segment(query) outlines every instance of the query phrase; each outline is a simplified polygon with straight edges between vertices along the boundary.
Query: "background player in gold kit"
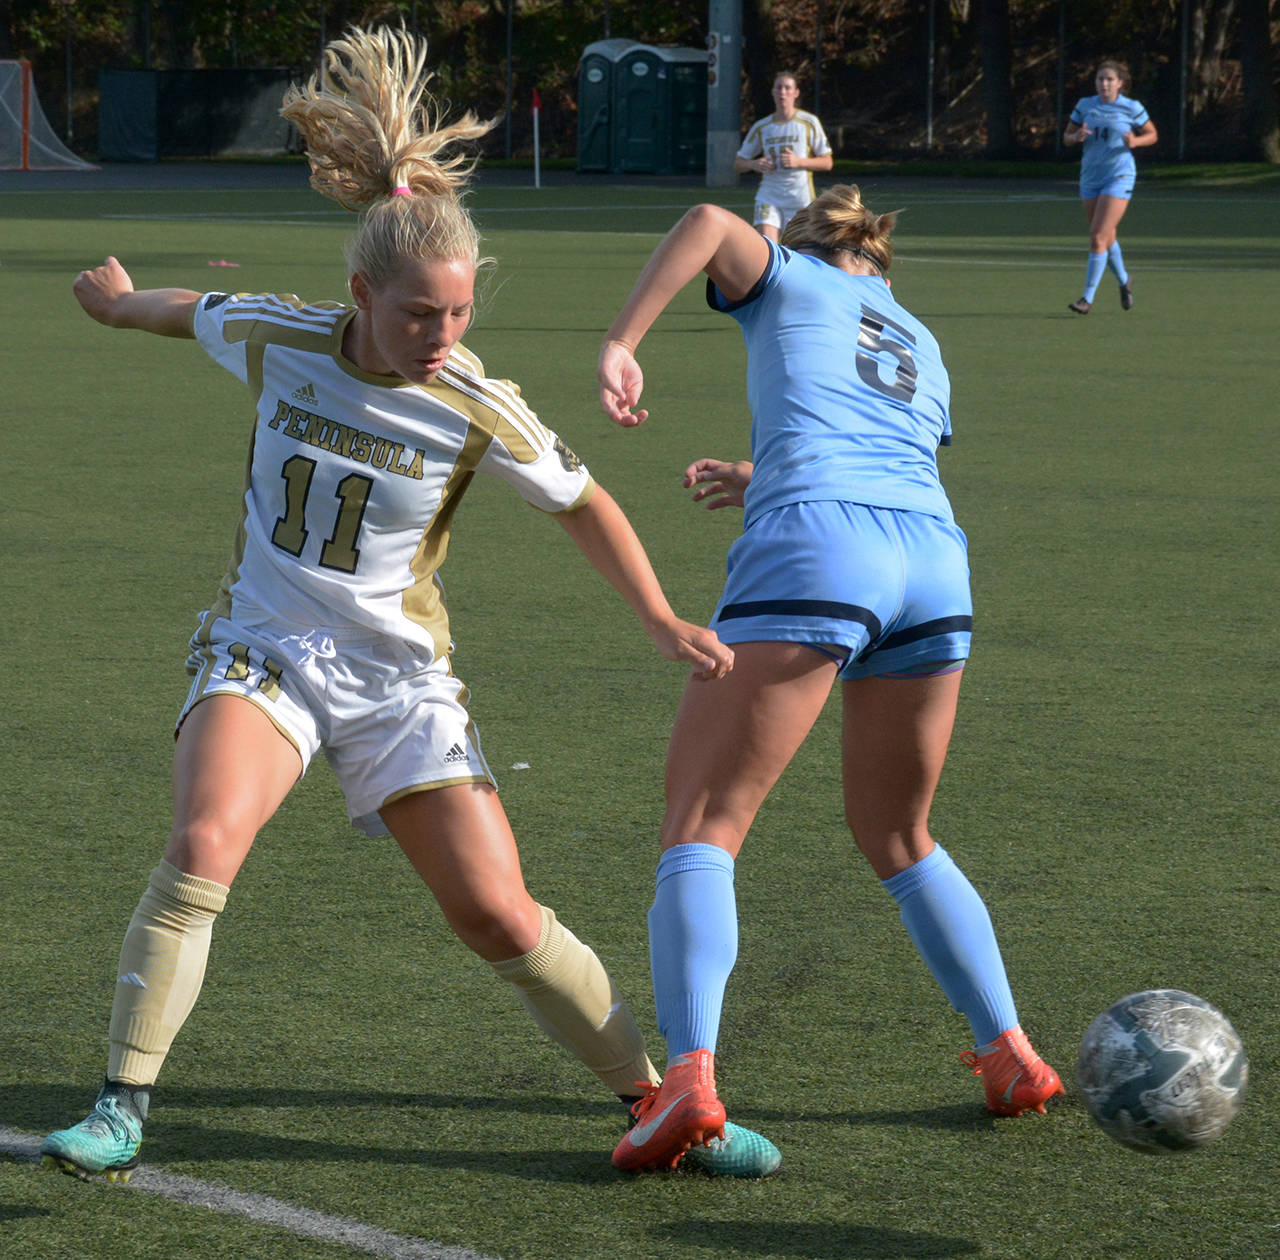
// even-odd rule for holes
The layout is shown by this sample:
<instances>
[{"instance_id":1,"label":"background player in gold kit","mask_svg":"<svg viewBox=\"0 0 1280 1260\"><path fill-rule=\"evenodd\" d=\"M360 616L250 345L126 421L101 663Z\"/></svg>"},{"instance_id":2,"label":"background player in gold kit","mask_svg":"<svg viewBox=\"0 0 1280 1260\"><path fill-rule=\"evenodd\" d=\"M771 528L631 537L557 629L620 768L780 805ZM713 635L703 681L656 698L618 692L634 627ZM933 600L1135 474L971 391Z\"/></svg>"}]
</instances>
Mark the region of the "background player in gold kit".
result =
<instances>
[{"instance_id":1,"label":"background player in gold kit","mask_svg":"<svg viewBox=\"0 0 1280 1260\"><path fill-rule=\"evenodd\" d=\"M713 632L676 618L631 527L617 505L508 381L491 378L459 341L471 321L480 237L459 198L473 163L454 147L489 130L470 113L445 126L426 95L425 47L404 32L353 32L328 46L322 72L286 95L284 112L307 139L315 187L364 217L347 251L353 304L303 302L290 295L201 294L183 289L138 290L116 259L79 275L73 288L83 308L100 324L195 340L249 388L257 416L231 568L191 642L191 688L176 728L173 831L125 934L111 1017L107 1080L89 1117L43 1142L45 1162L66 1172L125 1180L136 1163L153 1083L202 986L213 923L254 840L321 747L334 767L354 825L372 835L390 833L434 894L455 934L515 987L537 1023L619 1096L634 1098L655 1075L633 1016L595 955L526 891L517 848L451 665L452 638L437 571L446 556L454 511L474 472L496 476L560 523L595 568L624 596L664 657L690 664L703 680L722 678L734 659Z\"/></svg>"},{"instance_id":2,"label":"background player in gold kit","mask_svg":"<svg viewBox=\"0 0 1280 1260\"><path fill-rule=\"evenodd\" d=\"M756 172L762 174L755 200L752 222L765 237L776 241L792 216L817 196L812 172L832 170L833 155L822 125L816 115L798 109L799 89L796 77L787 71L775 75L772 90L776 111L755 123L748 131L734 161L734 168L737 173Z\"/></svg>"}]
</instances>

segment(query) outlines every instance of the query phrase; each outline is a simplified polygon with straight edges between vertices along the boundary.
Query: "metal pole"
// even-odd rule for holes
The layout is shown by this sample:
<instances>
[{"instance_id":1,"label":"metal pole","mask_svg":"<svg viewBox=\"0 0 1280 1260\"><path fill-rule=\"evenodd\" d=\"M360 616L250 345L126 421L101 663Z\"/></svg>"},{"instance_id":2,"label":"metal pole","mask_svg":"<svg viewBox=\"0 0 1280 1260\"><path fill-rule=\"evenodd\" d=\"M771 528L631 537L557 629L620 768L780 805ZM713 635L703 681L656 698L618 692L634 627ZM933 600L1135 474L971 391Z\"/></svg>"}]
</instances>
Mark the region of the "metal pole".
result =
<instances>
[{"instance_id":1,"label":"metal pole","mask_svg":"<svg viewBox=\"0 0 1280 1260\"><path fill-rule=\"evenodd\" d=\"M822 54L823 48L824 7L823 0L817 0L816 22L814 72L813 112L817 115L821 115Z\"/></svg>"},{"instance_id":2,"label":"metal pole","mask_svg":"<svg viewBox=\"0 0 1280 1260\"><path fill-rule=\"evenodd\" d=\"M1063 153L1063 142L1062 135L1064 128L1063 122L1065 106L1065 71L1066 49L1065 18L1066 0L1059 0L1058 30L1057 82L1056 89L1057 95L1055 121L1055 139L1054 154L1056 159L1061 158Z\"/></svg>"},{"instance_id":3,"label":"metal pole","mask_svg":"<svg viewBox=\"0 0 1280 1260\"><path fill-rule=\"evenodd\" d=\"M928 27L927 40L926 107L926 152L931 154L933 145L933 105L935 89L935 61L936 27L935 0L929 0L927 16Z\"/></svg>"},{"instance_id":4,"label":"metal pole","mask_svg":"<svg viewBox=\"0 0 1280 1260\"><path fill-rule=\"evenodd\" d=\"M741 113L740 106L742 38L742 0L709 0L708 41L708 100L706 166L706 187L735 186L738 178L733 169L733 160L741 141Z\"/></svg>"},{"instance_id":5,"label":"metal pole","mask_svg":"<svg viewBox=\"0 0 1280 1260\"><path fill-rule=\"evenodd\" d=\"M73 91L72 68L72 40L73 24L71 4L71 0L65 0L66 24L66 48L65 67L66 89L66 141L69 147L73 139Z\"/></svg>"},{"instance_id":6,"label":"metal pole","mask_svg":"<svg viewBox=\"0 0 1280 1260\"><path fill-rule=\"evenodd\" d=\"M506 115L505 138L505 155L509 160L512 154L513 72L512 55L515 0L507 0L506 7L507 26L506 41Z\"/></svg>"},{"instance_id":7,"label":"metal pole","mask_svg":"<svg viewBox=\"0 0 1280 1260\"><path fill-rule=\"evenodd\" d=\"M1183 161L1185 154L1186 128L1186 95L1188 71L1189 13L1189 0L1182 0L1181 43L1179 100L1178 160Z\"/></svg>"}]
</instances>

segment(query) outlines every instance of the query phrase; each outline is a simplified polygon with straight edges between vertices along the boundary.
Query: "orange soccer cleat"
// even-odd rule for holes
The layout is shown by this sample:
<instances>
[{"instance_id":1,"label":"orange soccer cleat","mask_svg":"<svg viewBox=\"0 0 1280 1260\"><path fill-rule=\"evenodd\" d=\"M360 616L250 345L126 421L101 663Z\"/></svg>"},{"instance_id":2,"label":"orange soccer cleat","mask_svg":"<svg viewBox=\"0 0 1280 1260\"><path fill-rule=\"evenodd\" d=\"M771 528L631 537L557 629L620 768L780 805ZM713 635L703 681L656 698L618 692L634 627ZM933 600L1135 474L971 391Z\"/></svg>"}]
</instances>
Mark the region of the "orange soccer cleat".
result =
<instances>
[{"instance_id":1,"label":"orange soccer cleat","mask_svg":"<svg viewBox=\"0 0 1280 1260\"><path fill-rule=\"evenodd\" d=\"M669 1066L661 1084L650 1088L632 1109L636 1122L617 1145L612 1157L613 1166L625 1171L635 1172L659 1168L675 1168L686 1151L694 1144L703 1145L711 1139L724 1137L725 1109L717 1097L714 1076L714 1057L710 1051L700 1049L678 1057Z\"/></svg>"},{"instance_id":2,"label":"orange soccer cleat","mask_svg":"<svg viewBox=\"0 0 1280 1260\"><path fill-rule=\"evenodd\" d=\"M963 1053L961 1060L983 1078L988 1110L998 1115L1017 1116L1027 1109L1045 1114L1045 1102L1051 1097L1065 1093L1057 1072L1040 1058L1019 1026L1014 1026L985 1047Z\"/></svg>"}]
</instances>

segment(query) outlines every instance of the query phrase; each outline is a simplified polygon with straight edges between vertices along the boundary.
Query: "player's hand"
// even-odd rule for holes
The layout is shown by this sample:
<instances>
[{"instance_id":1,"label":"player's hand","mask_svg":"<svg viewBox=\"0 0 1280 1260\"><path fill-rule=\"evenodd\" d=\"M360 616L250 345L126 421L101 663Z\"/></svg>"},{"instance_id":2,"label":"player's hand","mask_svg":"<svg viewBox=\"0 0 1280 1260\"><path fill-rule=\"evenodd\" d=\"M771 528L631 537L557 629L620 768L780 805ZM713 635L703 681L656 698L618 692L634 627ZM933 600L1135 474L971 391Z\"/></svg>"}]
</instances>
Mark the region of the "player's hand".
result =
<instances>
[{"instance_id":1,"label":"player's hand","mask_svg":"<svg viewBox=\"0 0 1280 1260\"><path fill-rule=\"evenodd\" d=\"M767 155L763 155L755 161L755 169L761 173L768 173L774 170L774 163Z\"/></svg>"},{"instance_id":2,"label":"player's hand","mask_svg":"<svg viewBox=\"0 0 1280 1260\"><path fill-rule=\"evenodd\" d=\"M650 631L651 637L659 653L667 659L691 664L694 668L693 678L708 681L723 678L733 669L734 654L731 648L721 642L713 630L674 618L668 623L663 623Z\"/></svg>"},{"instance_id":3,"label":"player's hand","mask_svg":"<svg viewBox=\"0 0 1280 1260\"><path fill-rule=\"evenodd\" d=\"M708 510L729 507L743 507L746 488L753 474L753 463L746 460L728 462L703 457L687 467L683 475L684 488L696 488L692 498L695 503L710 499L706 505Z\"/></svg>"},{"instance_id":4,"label":"player's hand","mask_svg":"<svg viewBox=\"0 0 1280 1260\"><path fill-rule=\"evenodd\" d=\"M73 291L82 307L93 319L107 326L115 326L113 315L116 305L122 297L134 292L134 285L130 276L114 256L109 256L101 266L83 271L76 278L73 284Z\"/></svg>"},{"instance_id":5,"label":"player's hand","mask_svg":"<svg viewBox=\"0 0 1280 1260\"><path fill-rule=\"evenodd\" d=\"M1126 149L1132 149L1135 136L1131 130L1126 130L1121 137L1122 143Z\"/></svg>"},{"instance_id":6,"label":"player's hand","mask_svg":"<svg viewBox=\"0 0 1280 1260\"><path fill-rule=\"evenodd\" d=\"M643 374L631 348L621 342L609 340L602 345L598 362L597 376L600 386L600 402L607 416L622 427L632 427L643 422L649 414L646 410L633 410L643 391Z\"/></svg>"},{"instance_id":7,"label":"player's hand","mask_svg":"<svg viewBox=\"0 0 1280 1260\"><path fill-rule=\"evenodd\" d=\"M780 152L779 159L779 164L785 169L797 168L798 160L794 154L792 149L788 147L784 147Z\"/></svg>"}]
</instances>

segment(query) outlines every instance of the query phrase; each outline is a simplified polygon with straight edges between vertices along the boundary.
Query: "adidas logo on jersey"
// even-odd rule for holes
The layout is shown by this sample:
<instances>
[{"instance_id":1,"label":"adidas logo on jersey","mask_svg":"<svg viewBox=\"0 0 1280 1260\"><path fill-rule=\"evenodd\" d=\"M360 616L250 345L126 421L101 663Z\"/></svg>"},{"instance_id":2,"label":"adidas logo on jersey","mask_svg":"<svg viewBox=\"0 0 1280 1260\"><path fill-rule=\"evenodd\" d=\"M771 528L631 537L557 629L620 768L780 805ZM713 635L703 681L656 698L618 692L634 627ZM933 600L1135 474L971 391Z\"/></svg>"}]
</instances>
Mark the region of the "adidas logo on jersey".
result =
<instances>
[{"instance_id":1,"label":"adidas logo on jersey","mask_svg":"<svg viewBox=\"0 0 1280 1260\"><path fill-rule=\"evenodd\" d=\"M316 404L318 400L313 385L308 382L292 391L291 397L300 402L312 404Z\"/></svg>"},{"instance_id":2,"label":"adidas logo on jersey","mask_svg":"<svg viewBox=\"0 0 1280 1260\"><path fill-rule=\"evenodd\" d=\"M460 744L455 743L446 754L444 758L444 764L465 763L468 759L467 753Z\"/></svg>"}]
</instances>

